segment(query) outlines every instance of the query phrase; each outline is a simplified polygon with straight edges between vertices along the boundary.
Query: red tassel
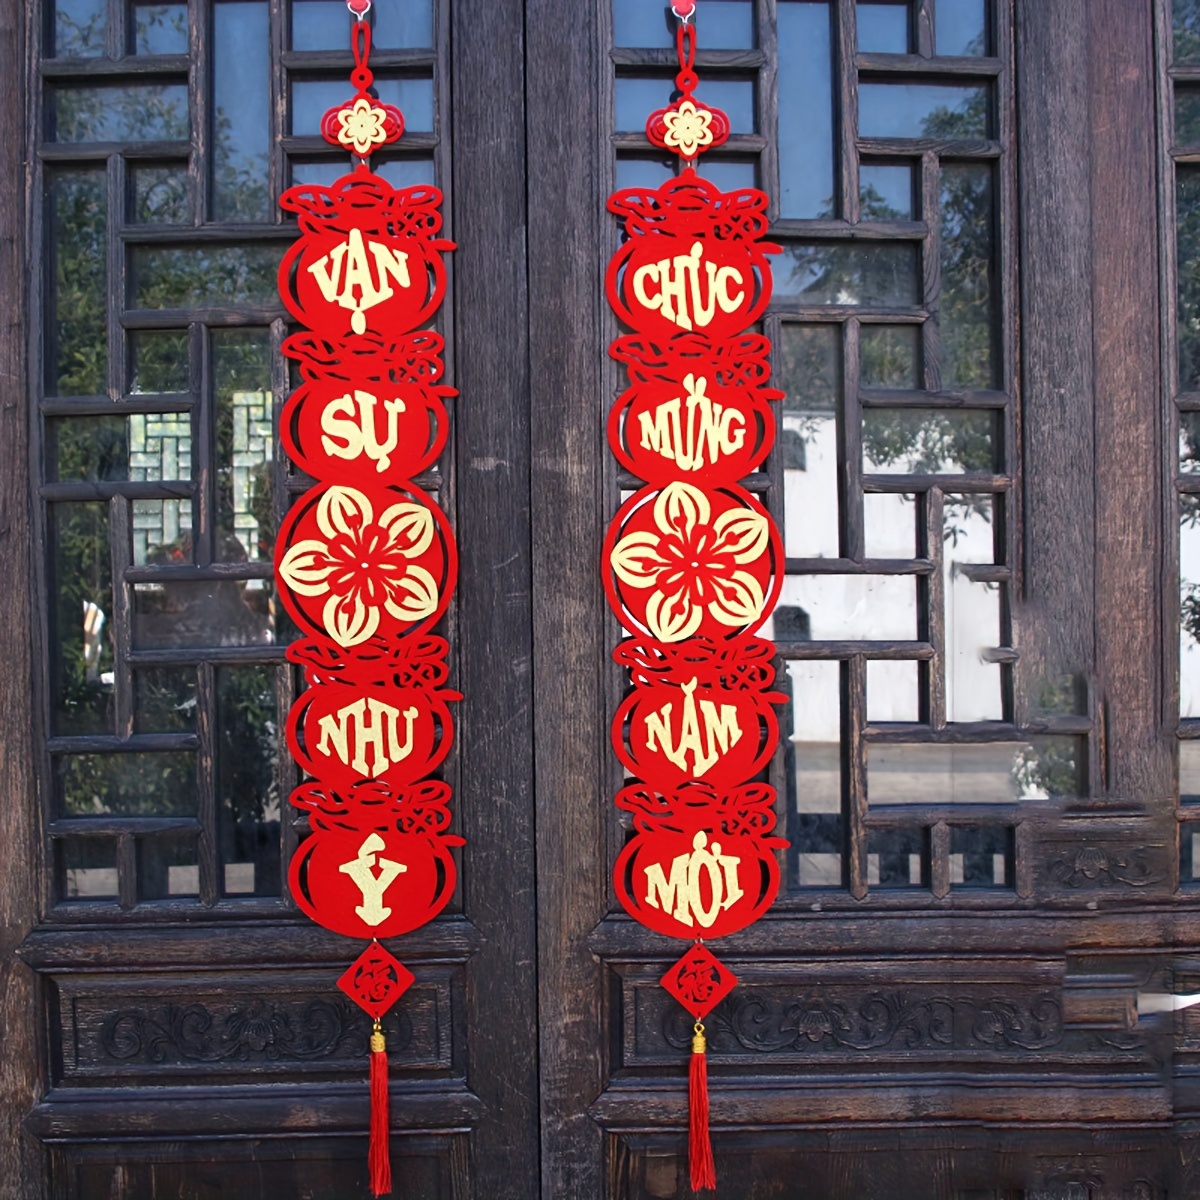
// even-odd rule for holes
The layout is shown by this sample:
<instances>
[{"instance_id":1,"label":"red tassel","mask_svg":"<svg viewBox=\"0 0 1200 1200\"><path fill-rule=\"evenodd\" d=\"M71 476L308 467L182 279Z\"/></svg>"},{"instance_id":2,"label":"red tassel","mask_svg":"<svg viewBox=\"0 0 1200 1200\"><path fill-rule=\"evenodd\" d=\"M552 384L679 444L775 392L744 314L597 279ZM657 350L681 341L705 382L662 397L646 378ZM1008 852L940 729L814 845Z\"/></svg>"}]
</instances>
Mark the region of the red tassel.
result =
<instances>
[{"instance_id":1,"label":"red tassel","mask_svg":"<svg viewBox=\"0 0 1200 1200\"><path fill-rule=\"evenodd\" d=\"M370 1040L370 1092L371 1102L368 1161L372 1194L376 1197L391 1194L392 1188L389 1143L390 1128L386 1045L380 1024L377 1020Z\"/></svg>"},{"instance_id":2,"label":"red tassel","mask_svg":"<svg viewBox=\"0 0 1200 1200\"><path fill-rule=\"evenodd\" d=\"M706 1042L703 1025L698 1021L694 1027L694 1033L689 1071L689 1151L691 1187L693 1191L716 1188L716 1176L709 1129L709 1104L706 1059Z\"/></svg>"}]
</instances>

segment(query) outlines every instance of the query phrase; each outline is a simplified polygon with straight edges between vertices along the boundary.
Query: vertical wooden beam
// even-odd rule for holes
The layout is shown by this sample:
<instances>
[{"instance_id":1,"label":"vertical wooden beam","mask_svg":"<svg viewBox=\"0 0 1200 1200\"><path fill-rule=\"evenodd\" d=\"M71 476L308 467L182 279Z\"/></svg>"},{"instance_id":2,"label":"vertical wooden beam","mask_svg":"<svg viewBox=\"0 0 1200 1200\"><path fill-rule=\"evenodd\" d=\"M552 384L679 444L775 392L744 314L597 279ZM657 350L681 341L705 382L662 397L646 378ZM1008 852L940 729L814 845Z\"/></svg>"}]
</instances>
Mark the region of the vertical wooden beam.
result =
<instances>
[{"instance_id":1,"label":"vertical wooden beam","mask_svg":"<svg viewBox=\"0 0 1200 1200\"><path fill-rule=\"evenodd\" d=\"M39 5L0 5L0 98L9 117L7 136L0 138L0 293L7 301L0 309L0 444L4 449L5 466L0 472L0 579L5 580L4 619L0 621L0 731L0 894L0 1196L4 1200L49 1195L44 1151L22 1128L22 1121L45 1087L41 1074L39 992L34 973L15 958L15 951L37 919L41 835L30 732L31 626L31 524L28 468L30 413L26 349L30 275L26 243L28 114L25 63L38 23Z\"/></svg>"},{"instance_id":2,"label":"vertical wooden beam","mask_svg":"<svg viewBox=\"0 0 1200 1200\"><path fill-rule=\"evenodd\" d=\"M483 937L467 967L468 1083L488 1109L471 1138L472 1196L501 1196L532 1187L538 1171L535 858L530 547L528 520L530 432L526 227L524 33L521 0L456 0L452 7L452 113L443 111L439 133L452 143L453 202L450 235L457 243L451 289L455 343L455 462L442 501L454 515L461 572L453 637L463 703L458 706L456 813L468 843L463 852L463 911ZM513 890L498 895L498 879L508 880ZM561 20L546 19L561 41ZM561 253L561 241L548 235L544 240Z\"/></svg>"},{"instance_id":3,"label":"vertical wooden beam","mask_svg":"<svg viewBox=\"0 0 1200 1200\"><path fill-rule=\"evenodd\" d=\"M1168 821L1173 805L1173 737L1160 720L1162 684L1161 646L1163 538L1159 465L1163 420L1159 354L1159 296L1155 269L1158 220L1156 177L1154 38L1152 5L1127 5L1118 0L1091 0L1089 7L1090 54L1091 172L1098 198L1092 217L1096 445L1100 462L1128 464L1128 469L1097 472L1097 557L1095 581L1099 679L1105 701L1110 795L1117 801L1155 807ZM1119 19L1120 37L1111 33Z\"/></svg>"},{"instance_id":4,"label":"vertical wooden beam","mask_svg":"<svg viewBox=\"0 0 1200 1200\"><path fill-rule=\"evenodd\" d=\"M528 108L528 160L531 376L533 589L538 638L534 645L539 937L538 949L542 1118L542 1196L597 1197L605 1194L603 1134L586 1109L604 1086L607 1016L603 1009L602 967L589 949L588 934L605 915L610 884L596 847L605 845L612 797L604 793L608 720L603 681L610 648L598 563L604 525L615 509L605 507L603 429L610 396L603 390L606 337L602 283L607 236L602 160L608 153L598 102L604 63L597 15L593 7L565 8L559 0L526 0L526 85Z\"/></svg>"}]
</instances>

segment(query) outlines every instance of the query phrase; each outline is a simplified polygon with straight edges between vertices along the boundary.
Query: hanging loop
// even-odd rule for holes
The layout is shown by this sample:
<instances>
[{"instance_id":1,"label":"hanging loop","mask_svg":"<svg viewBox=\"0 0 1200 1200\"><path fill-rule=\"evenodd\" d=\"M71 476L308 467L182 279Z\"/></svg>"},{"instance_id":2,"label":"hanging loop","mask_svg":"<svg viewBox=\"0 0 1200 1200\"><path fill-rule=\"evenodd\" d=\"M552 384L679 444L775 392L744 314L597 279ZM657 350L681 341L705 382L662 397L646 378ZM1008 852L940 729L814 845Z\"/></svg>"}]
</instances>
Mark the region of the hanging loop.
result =
<instances>
[{"instance_id":1,"label":"hanging loop","mask_svg":"<svg viewBox=\"0 0 1200 1200\"><path fill-rule=\"evenodd\" d=\"M695 13L696 4L696 0L675 0L671 9L672 13L686 26L689 24Z\"/></svg>"},{"instance_id":2,"label":"hanging loop","mask_svg":"<svg viewBox=\"0 0 1200 1200\"><path fill-rule=\"evenodd\" d=\"M360 18L352 30L351 42L355 63L355 67L350 76L350 80L359 92L365 92L373 82L373 75L368 66L371 42L370 25Z\"/></svg>"}]
</instances>

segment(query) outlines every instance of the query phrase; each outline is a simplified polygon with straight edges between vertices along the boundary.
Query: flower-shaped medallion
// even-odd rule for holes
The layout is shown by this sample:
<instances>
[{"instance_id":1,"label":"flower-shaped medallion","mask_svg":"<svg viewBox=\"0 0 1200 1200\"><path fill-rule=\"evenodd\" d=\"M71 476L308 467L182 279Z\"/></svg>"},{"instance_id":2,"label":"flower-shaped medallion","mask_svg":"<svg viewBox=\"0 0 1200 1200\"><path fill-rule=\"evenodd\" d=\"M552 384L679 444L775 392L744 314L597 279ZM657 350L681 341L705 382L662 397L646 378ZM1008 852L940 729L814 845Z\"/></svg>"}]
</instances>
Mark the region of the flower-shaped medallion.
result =
<instances>
[{"instance_id":1,"label":"flower-shaped medallion","mask_svg":"<svg viewBox=\"0 0 1200 1200\"><path fill-rule=\"evenodd\" d=\"M358 157L364 157L371 153L372 149L385 143L387 139L387 113L383 108L374 106L366 98L358 97L351 108L344 108L338 111L338 120L341 126L338 136L339 144L351 148Z\"/></svg>"}]
</instances>

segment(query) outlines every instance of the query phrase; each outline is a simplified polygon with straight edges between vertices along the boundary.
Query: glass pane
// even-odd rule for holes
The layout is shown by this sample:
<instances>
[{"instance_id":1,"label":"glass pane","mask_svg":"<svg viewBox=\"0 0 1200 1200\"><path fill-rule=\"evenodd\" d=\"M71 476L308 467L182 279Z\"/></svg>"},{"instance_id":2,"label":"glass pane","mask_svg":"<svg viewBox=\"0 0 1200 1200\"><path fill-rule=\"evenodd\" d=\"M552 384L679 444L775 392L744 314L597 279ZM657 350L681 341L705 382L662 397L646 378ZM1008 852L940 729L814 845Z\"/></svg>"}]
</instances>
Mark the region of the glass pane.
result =
<instances>
[{"instance_id":1,"label":"glass pane","mask_svg":"<svg viewBox=\"0 0 1200 1200\"><path fill-rule=\"evenodd\" d=\"M941 250L942 284L939 311L943 387L949 388L989 388L995 383L993 267L994 260L992 168L975 165L944 166L941 171Z\"/></svg>"},{"instance_id":2,"label":"glass pane","mask_svg":"<svg viewBox=\"0 0 1200 1200\"><path fill-rule=\"evenodd\" d=\"M53 733L60 735L100 733L113 733L114 653L111 624L113 600L109 538L108 506L96 503L70 503L49 505L51 625L49 638L53 695Z\"/></svg>"},{"instance_id":3,"label":"glass pane","mask_svg":"<svg viewBox=\"0 0 1200 1200\"><path fill-rule=\"evenodd\" d=\"M1191 88L1176 84L1175 89L1175 110L1174 143L1177 147L1181 146L1194 145L1200 141L1200 88Z\"/></svg>"},{"instance_id":4,"label":"glass pane","mask_svg":"<svg viewBox=\"0 0 1200 1200\"><path fill-rule=\"evenodd\" d=\"M890 493L866 493L863 498L864 508L864 540L866 557L870 559L910 559L916 556L916 497L910 494Z\"/></svg>"},{"instance_id":5,"label":"glass pane","mask_svg":"<svg viewBox=\"0 0 1200 1200\"><path fill-rule=\"evenodd\" d=\"M132 501L132 558L135 565L186 565L194 562L193 551L192 508L190 500L141 499Z\"/></svg>"},{"instance_id":6,"label":"glass pane","mask_svg":"<svg viewBox=\"0 0 1200 1200\"><path fill-rule=\"evenodd\" d=\"M928 887L929 838L928 831L923 829L869 829L868 834L868 884L875 889Z\"/></svg>"},{"instance_id":7,"label":"glass pane","mask_svg":"<svg viewBox=\"0 0 1200 1200\"><path fill-rule=\"evenodd\" d=\"M789 661L777 683L790 699L780 714L781 729L790 732L784 747L791 864L792 887L842 887L842 798L840 740L840 664L835 661Z\"/></svg>"},{"instance_id":8,"label":"glass pane","mask_svg":"<svg viewBox=\"0 0 1200 1200\"><path fill-rule=\"evenodd\" d=\"M859 177L861 220L869 221L910 220L914 214L913 170L909 165L864 165L860 166Z\"/></svg>"},{"instance_id":9,"label":"glass pane","mask_svg":"<svg viewBox=\"0 0 1200 1200\"><path fill-rule=\"evenodd\" d=\"M291 43L292 50L327 51L344 48L349 44L350 32L354 19L342 0L292 0L290 5ZM374 41L374 28L371 35Z\"/></svg>"},{"instance_id":10,"label":"glass pane","mask_svg":"<svg viewBox=\"0 0 1200 1200\"><path fill-rule=\"evenodd\" d=\"M995 515L998 498L990 494L960 494L946 496L944 500L943 519L944 553L945 561L963 564L994 563L1003 559L997 552Z\"/></svg>"},{"instance_id":11,"label":"glass pane","mask_svg":"<svg viewBox=\"0 0 1200 1200\"><path fill-rule=\"evenodd\" d=\"M724 191L735 191L740 189L756 187L758 183L757 164L752 161L706 160L701 162L698 168L700 174Z\"/></svg>"},{"instance_id":12,"label":"glass pane","mask_svg":"<svg viewBox=\"0 0 1200 1200\"><path fill-rule=\"evenodd\" d=\"M423 184L432 185L436 183L436 170L433 158L372 160L373 171L380 177L396 188L406 188Z\"/></svg>"},{"instance_id":13,"label":"glass pane","mask_svg":"<svg viewBox=\"0 0 1200 1200\"><path fill-rule=\"evenodd\" d=\"M60 891L64 899L72 900L112 899L119 895L116 841L108 838L67 838L57 843L63 875Z\"/></svg>"},{"instance_id":14,"label":"glass pane","mask_svg":"<svg viewBox=\"0 0 1200 1200\"><path fill-rule=\"evenodd\" d=\"M1178 297L1177 330L1179 361L1179 386L1183 390L1200 388L1200 169L1181 165L1176 168L1176 226L1178 273Z\"/></svg>"},{"instance_id":15,"label":"glass pane","mask_svg":"<svg viewBox=\"0 0 1200 1200\"><path fill-rule=\"evenodd\" d=\"M1175 62L1200 61L1200 0L1173 0L1173 58Z\"/></svg>"},{"instance_id":16,"label":"glass pane","mask_svg":"<svg viewBox=\"0 0 1200 1200\"><path fill-rule=\"evenodd\" d=\"M936 53L941 56L980 56L988 54L987 21L987 0L937 0L935 29L936 41Z\"/></svg>"},{"instance_id":17,"label":"glass pane","mask_svg":"<svg viewBox=\"0 0 1200 1200\"><path fill-rule=\"evenodd\" d=\"M195 897L199 891L198 845L196 835L184 836L158 836L138 840L138 883L140 900L154 900L184 897Z\"/></svg>"},{"instance_id":18,"label":"glass pane","mask_svg":"<svg viewBox=\"0 0 1200 1200\"><path fill-rule=\"evenodd\" d=\"M215 382L217 431L216 462L218 559L235 562L270 560L275 530L272 483L273 453L273 410L269 334L264 330L219 330L212 333L212 357Z\"/></svg>"},{"instance_id":19,"label":"glass pane","mask_svg":"<svg viewBox=\"0 0 1200 1200\"><path fill-rule=\"evenodd\" d=\"M242 668L224 668L217 671L218 777L219 846L227 893L280 895L280 793L278 784L279 728L275 687L276 669L267 665Z\"/></svg>"},{"instance_id":20,"label":"glass pane","mask_svg":"<svg viewBox=\"0 0 1200 1200\"><path fill-rule=\"evenodd\" d=\"M196 672L193 667L142 668L134 673L134 687L135 705L134 711L135 733L159 733L192 732L196 727Z\"/></svg>"},{"instance_id":21,"label":"glass pane","mask_svg":"<svg viewBox=\"0 0 1200 1200\"><path fill-rule=\"evenodd\" d=\"M1180 654L1180 716L1184 718L1200 717L1200 495L1181 495L1180 540L1181 605Z\"/></svg>"},{"instance_id":22,"label":"glass pane","mask_svg":"<svg viewBox=\"0 0 1200 1200\"><path fill-rule=\"evenodd\" d=\"M789 575L785 579L779 605L800 609L807 616L811 640L910 640L916 637L917 611L915 585L912 576ZM783 640L772 632L773 624L769 621L763 636Z\"/></svg>"},{"instance_id":23,"label":"glass pane","mask_svg":"<svg viewBox=\"0 0 1200 1200\"><path fill-rule=\"evenodd\" d=\"M47 282L47 391L53 395L103 395L106 390L107 352L106 300L107 284L106 255L106 190L103 168L51 172L48 187L50 261Z\"/></svg>"},{"instance_id":24,"label":"glass pane","mask_svg":"<svg viewBox=\"0 0 1200 1200\"><path fill-rule=\"evenodd\" d=\"M132 394L186 394L189 389L189 339L186 331L136 331L129 335L132 375L130 390Z\"/></svg>"},{"instance_id":25,"label":"glass pane","mask_svg":"<svg viewBox=\"0 0 1200 1200\"><path fill-rule=\"evenodd\" d=\"M189 134L188 95L186 85L114 85L105 87L60 88L53 92L53 140L66 143L188 140Z\"/></svg>"},{"instance_id":26,"label":"glass pane","mask_svg":"<svg viewBox=\"0 0 1200 1200\"><path fill-rule=\"evenodd\" d=\"M194 753L123 753L63 756L58 761L58 777L62 813L69 816L128 815L196 816L197 798Z\"/></svg>"},{"instance_id":27,"label":"glass pane","mask_svg":"<svg viewBox=\"0 0 1200 1200\"><path fill-rule=\"evenodd\" d=\"M778 258L775 270L775 307L788 303L806 305L828 304L881 307L914 307L919 301L918 255L916 245L877 243L843 244L823 242L788 245Z\"/></svg>"},{"instance_id":28,"label":"glass pane","mask_svg":"<svg viewBox=\"0 0 1200 1200\"><path fill-rule=\"evenodd\" d=\"M162 414L135 414L129 418L130 478L137 481L174 480L187 480L191 478L192 456L191 417L186 413L166 413Z\"/></svg>"},{"instance_id":29,"label":"glass pane","mask_svg":"<svg viewBox=\"0 0 1200 1200\"><path fill-rule=\"evenodd\" d=\"M863 469L865 473L896 474L959 474L971 472L993 472L995 463L994 418L991 412L951 410L906 409L898 410L871 409L863 415Z\"/></svg>"},{"instance_id":30,"label":"glass pane","mask_svg":"<svg viewBox=\"0 0 1200 1200\"><path fill-rule=\"evenodd\" d=\"M1200 800L1200 742L1194 741L1180 741L1179 774L1180 795L1182 800L1192 802Z\"/></svg>"},{"instance_id":31,"label":"glass pane","mask_svg":"<svg viewBox=\"0 0 1200 1200\"><path fill-rule=\"evenodd\" d=\"M135 224L171 225L190 224L193 219L190 187L184 164L166 166L132 166L128 168L131 184L132 207L131 220Z\"/></svg>"},{"instance_id":32,"label":"glass pane","mask_svg":"<svg viewBox=\"0 0 1200 1200\"><path fill-rule=\"evenodd\" d=\"M296 81L291 85L291 131L297 136L317 136L324 113L352 98L352 91L347 83L340 80ZM413 132L432 132L434 128L433 80L426 78L385 79L376 78L374 88L380 101L400 108L404 116L406 130Z\"/></svg>"},{"instance_id":33,"label":"glass pane","mask_svg":"<svg viewBox=\"0 0 1200 1200\"><path fill-rule=\"evenodd\" d=\"M1011 887L1013 878L1014 844L1013 830L1008 827L955 827L951 827L950 881L955 887L974 888Z\"/></svg>"},{"instance_id":34,"label":"glass pane","mask_svg":"<svg viewBox=\"0 0 1200 1200\"><path fill-rule=\"evenodd\" d=\"M372 45L381 49L424 48L433 46L433 0L374 0L372 19ZM293 49L318 51L339 50L348 45L352 20L343 0L293 0L291 6L291 44Z\"/></svg>"},{"instance_id":35,"label":"glass pane","mask_svg":"<svg viewBox=\"0 0 1200 1200\"><path fill-rule=\"evenodd\" d=\"M1179 471L1186 473L1194 473L1200 470L1200 413L1183 412L1179 413Z\"/></svg>"},{"instance_id":36,"label":"glass pane","mask_svg":"<svg viewBox=\"0 0 1200 1200\"><path fill-rule=\"evenodd\" d=\"M139 55L154 55L158 54L181 55L188 53L188 25L186 4L165 4L137 5L132 9L133 27L133 51Z\"/></svg>"},{"instance_id":37,"label":"glass pane","mask_svg":"<svg viewBox=\"0 0 1200 1200\"><path fill-rule=\"evenodd\" d=\"M269 88L270 78L270 46L268 12L266 3L239 2L214 4L213 87L213 217L220 221L269 221L274 211L273 198L268 195L268 162L271 133Z\"/></svg>"},{"instance_id":38,"label":"glass pane","mask_svg":"<svg viewBox=\"0 0 1200 1200\"><path fill-rule=\"evenodd\" d=\"M278 307L277 272L283 249L282 244L264 242L257 245L177 248L158 246L136 246L131 251L132 307L141 309L186 308L207 305L244 305Z\"/></svg>"},{"instance_id":39,"label":"glass pane","mask_svg":"<svg viewBox=\"0 0 1200 1200\"><path fill-rule=\"evenodd\" d=\"M908 3L873 3L868 0L859 0L856 11L858 51L864 53L887 53L906 54L910 52L910 19Z\"/></svg>"},{"instance_id":40,"label":"glass pane","mask_svg":"<svg viewBox=\"0 0 1200 1200\"><path fill-rule=\"evenodd\" d=\"M1024 743L988 743L887 745L867 744L867 785L870 805L1008 803L1020 800L1079 795L1079 747L1072 738L1043 738Z\"/></svg>"},{"instance_id":41,"label":"glass pane","mask_svg":"<svg viewBox=\"0 0 1200 1200\"><path fill-rule=\"evenodd\" d=\"M841 388L841 360L840 327L832 324L797 325L783 324L774 353L774 383L787 393L780 419L778 450L782 457L785 487L785 551L790 557L833 557L839 554L837 451L837 417Z\"/></svg>"},{"instance_id":42,"label":"glass pane","mask_svg":"<svg viewBox=\"0 0 1200 1200\"><path fill-rule=\"evenodd\" d=\"M869 722L916 722L920 720L919 674L917 662L900 660L868 660L867 665L867 716Z\"/></svg>"},{"instance_id":43,"label":"glass pane","mask_svg":"<svg viewBox=\"0 0 1200 1200\"><path fill-rule=\"evenodd\" d=\"M615 81L615 108L616 130L624 132L642 132L651 113L669 104L674 93L674 82L668 78L620 78ZM732 133L753 133L756 126L754 106L754 85L751 81L706 79L698 94L700 99L723 110L729 118Z\"/></svg>"},{"instance_id":44,"label":"glass pane","mask_svg":"<svg viewBox=\"0 0 1200 1200\"><path fill-rule=\"evenodd\" d=\"M1001 665L988 660L1000 640L1002 592L1000 584L971 581L949 554L944 563L946 605L945 620L946 654L946 699L948 719L953 722L1003 720Z\"/></svg>"},{"instance_id":45,"label":"glass pane","mask_svg":"<svg viewBox=\"0 0 1200 1200\"><path fill-rule=\"evenodd\" d=\"M862 83L859 89L859 136L866 138L927 138L943 140L980 140L989 137L988 93L985 87L905 83Z\"/></svg>"},{"instance_id":46,"label":"glass pane","mask_svg":"<svg viewBox=\"0 0 1200 1200\"><path fill-rule=\"evenodd\" d=\"M1180 827L1180 883L1190 883L1200 881L1200 826L1187 822Z\"/></svg>"},{"instance_id":47,"label":"glass pane","mask_svg":"<svg viewBox=\"0 0 1200 1200\"><path fill-rule=\"evenodd\" d=\"M48 419L46 425L48 479L55 480L121 481L128 478L129 453L126 418L117 416Z\"/></svg>"},{"instance_id":48,"label":"glass pane","mask_svg":"<svg viewBox=\"0 0 1200 1200\"><path fill-rule=\"evenodd\" d=\"M777 84L779 132L780 212L784 218L811 218L835 215L832 67L832 41L829 4L825 3L800 3L789 0L777 6L777 31L780 61L789 65L779 73Z\"/></svg>"},{"instance_id":49,"label":"glass pane","mask_svg":"<svg viewBox=\"0 0 1200 1200\"><path fill-rule=\"evenodd\" d=\"M633 187L656 188L673 176L674 171L671 163L653 159L637 158L618 158L616 163L615 184L617 189Z\"/></svg>"},{"instance_id":50,"label":"glass pane","mask_svg":"<svg viewBox=\"0 0 1200 1200\"><path fill-rule=\"evenodd\" d=\"M859 332L860 356L860 385L865 388L914 389L919 388L920 327L915 325L893 326L862 325Z\"/></svg>"},{"instance_id":51,"label":"glass pane","mask_svg":"<svg viewBox=\"0 0 1200 1200\"><path fill-rule=\"evenodd\" d=\"M102 55L106 53L107 7L105 0L56 0L54 7L54 35L52 56L69 57Z\"/></svg>"},{"instance_id":52,"label":"glass pane","mask_svg":"<svg viewBox=\"0 0 1200 1200\"><path fill-rule=\"evenodd\" d=\"M265 645L275 642L276 605L270 580L201 580L136 584L133 589L133 640L135 649L178 648Z\"/></svg>"},{"instance_id":53,"label":"glass pane","mask_svg":"<svg viewBox=\"0 0 1200 1200\"><path fill-rule=\"evenodd\" d=\"M677 20L671 13L669 4L659 4L651 0L613 0L614 45L620 47L643 48L674 48ZM748 49L754 46L754 22L752 0L726 0L726 2L706 4L696 21L700 42L706 49Z\"/></svg>"}]
</instances>

